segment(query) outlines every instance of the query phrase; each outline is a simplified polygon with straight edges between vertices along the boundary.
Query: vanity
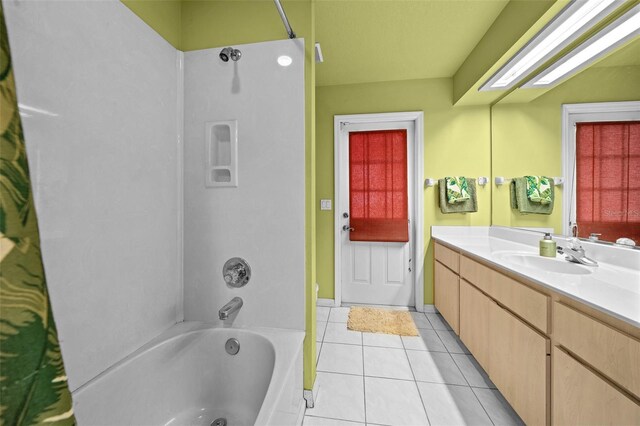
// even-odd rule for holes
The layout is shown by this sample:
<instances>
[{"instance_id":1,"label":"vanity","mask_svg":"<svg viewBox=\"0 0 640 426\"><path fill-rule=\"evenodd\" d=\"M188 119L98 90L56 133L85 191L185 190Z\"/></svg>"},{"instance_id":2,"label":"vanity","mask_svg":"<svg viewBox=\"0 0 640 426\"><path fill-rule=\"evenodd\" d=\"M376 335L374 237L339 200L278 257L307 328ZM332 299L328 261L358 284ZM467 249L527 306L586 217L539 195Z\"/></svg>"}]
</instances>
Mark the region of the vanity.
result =
<instances>
[{"instance_id":1,"label":"vanity","mask_svg":"<svg viewBox=\"0 0 640 426\"><path fill-rule=\"evenodd\" d=\"M434 251L434 295L436 307L525 423L529 425L607 424L622 425L640 424L640 252L636 250L585 243L586 252L599 262L599 266L591 267L567 262L562 256L543 258L538 255L539 233L500 227L433 227Z\"/></svg>"}]
</instances>

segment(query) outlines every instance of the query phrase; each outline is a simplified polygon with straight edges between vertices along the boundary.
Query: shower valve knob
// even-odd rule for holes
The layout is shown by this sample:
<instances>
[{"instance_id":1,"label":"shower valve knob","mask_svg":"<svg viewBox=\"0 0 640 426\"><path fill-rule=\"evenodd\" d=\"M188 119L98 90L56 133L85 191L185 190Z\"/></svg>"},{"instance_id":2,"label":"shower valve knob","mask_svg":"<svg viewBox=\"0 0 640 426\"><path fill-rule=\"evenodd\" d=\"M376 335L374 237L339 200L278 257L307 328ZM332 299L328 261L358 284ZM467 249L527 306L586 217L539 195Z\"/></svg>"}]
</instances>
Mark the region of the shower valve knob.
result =
<instances>
[{"instance_id":1,"label":"shower valve knob","mask_svg":"<svg viewBox=\"0 0 640 426\"><path fill-rule=\"evenodd\" d=\"M247 262L244 259L236 257L228 260L223 267L223 278L227 285L238 288L247 284L251 276L251 269Z\"/></svg>"}]
</instances>

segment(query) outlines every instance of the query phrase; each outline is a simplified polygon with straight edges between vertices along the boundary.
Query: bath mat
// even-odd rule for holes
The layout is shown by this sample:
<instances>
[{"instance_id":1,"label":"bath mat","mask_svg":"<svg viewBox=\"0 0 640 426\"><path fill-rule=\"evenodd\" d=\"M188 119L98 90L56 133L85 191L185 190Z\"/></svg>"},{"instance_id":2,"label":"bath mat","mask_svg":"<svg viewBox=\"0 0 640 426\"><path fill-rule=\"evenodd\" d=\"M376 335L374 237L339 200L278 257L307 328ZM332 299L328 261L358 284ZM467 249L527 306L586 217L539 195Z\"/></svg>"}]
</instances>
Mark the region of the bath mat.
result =
<instances>
[{"instance_id":1,"label":"bath mat","mask_svg":"<svg viewBox=\"0 0 640 426\"><path fill-rule=\"evenodd\" d=\"M419 335L410 313L407 311L387 310L387 309L363 307L350 307L347 329L355 331L368 332L390 334L404 336L417 336Z\"/></svg>"}]
</instances>

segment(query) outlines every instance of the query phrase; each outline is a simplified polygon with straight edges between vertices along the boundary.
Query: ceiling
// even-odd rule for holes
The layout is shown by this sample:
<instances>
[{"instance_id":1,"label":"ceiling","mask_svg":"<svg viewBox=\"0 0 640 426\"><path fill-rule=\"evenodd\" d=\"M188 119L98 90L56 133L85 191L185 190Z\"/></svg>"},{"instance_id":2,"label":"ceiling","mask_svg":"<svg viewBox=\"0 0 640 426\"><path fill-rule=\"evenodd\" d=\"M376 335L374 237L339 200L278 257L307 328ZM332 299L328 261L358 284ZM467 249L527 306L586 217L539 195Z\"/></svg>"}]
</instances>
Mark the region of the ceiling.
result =
<instances>
[{"instance_id":1,"label":"ceiling","mask_svg":"<svg viewBox=\"0 0 640 426\"><path fill-rule=\"evenodd\" d=\"M320 86L414 79L452 77L506 5L509 0L316 0L315 8L316 41L320 41L325 61L316 67L316 85Z\"/></svg>"}]
</instances>

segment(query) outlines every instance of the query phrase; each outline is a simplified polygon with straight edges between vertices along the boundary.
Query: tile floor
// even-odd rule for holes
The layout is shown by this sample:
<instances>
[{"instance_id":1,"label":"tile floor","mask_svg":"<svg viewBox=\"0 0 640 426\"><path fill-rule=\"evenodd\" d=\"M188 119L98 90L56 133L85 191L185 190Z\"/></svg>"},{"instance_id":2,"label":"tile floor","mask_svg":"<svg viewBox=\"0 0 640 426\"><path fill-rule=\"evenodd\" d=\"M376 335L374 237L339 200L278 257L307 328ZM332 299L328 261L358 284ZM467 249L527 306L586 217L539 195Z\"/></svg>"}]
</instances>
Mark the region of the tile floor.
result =
<instances>
[{"instance_id":1,"label":"tile floor","mask_svg":"<svg viewBox=\"0 0 640 426\"><path fill-rule=\"evenodd\" d=\"M349 331L346 327L349 308L317 307L317 391L314 408L306 410L303 426L406 425L519 425L523 423L492 383L486 374L438 312L411 313L421 336L410 337Z\"/></svg>"}]
</instances>

